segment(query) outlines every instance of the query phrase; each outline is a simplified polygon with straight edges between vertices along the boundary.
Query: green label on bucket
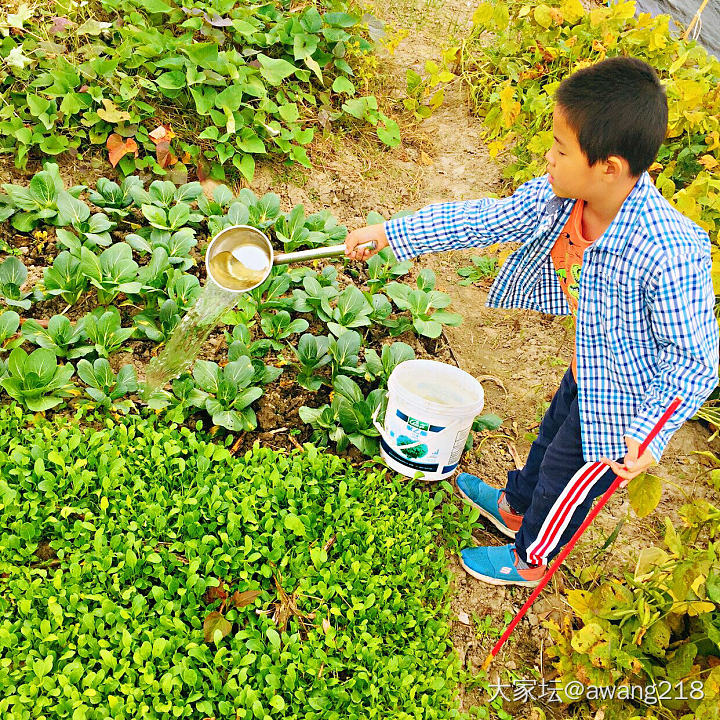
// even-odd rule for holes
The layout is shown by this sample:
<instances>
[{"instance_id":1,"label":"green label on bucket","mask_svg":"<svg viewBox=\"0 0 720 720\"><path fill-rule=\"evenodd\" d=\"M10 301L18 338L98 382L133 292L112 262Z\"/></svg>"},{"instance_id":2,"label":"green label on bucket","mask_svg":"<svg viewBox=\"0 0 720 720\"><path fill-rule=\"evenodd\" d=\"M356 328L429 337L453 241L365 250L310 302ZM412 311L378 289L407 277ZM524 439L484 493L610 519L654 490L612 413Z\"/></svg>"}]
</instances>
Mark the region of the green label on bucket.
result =
<instances>
[{"instance_id":1,"label":"green label on bucket","mask_svg":"<svg viewBox=\"0 0 720 720\"><path fill-rule=\"evenodd\" d=\"M430 426L429 424L411 417L407 417L407 424L413 427L417 428L421 430L429 430Z\"/></svg>"}]
</instances>

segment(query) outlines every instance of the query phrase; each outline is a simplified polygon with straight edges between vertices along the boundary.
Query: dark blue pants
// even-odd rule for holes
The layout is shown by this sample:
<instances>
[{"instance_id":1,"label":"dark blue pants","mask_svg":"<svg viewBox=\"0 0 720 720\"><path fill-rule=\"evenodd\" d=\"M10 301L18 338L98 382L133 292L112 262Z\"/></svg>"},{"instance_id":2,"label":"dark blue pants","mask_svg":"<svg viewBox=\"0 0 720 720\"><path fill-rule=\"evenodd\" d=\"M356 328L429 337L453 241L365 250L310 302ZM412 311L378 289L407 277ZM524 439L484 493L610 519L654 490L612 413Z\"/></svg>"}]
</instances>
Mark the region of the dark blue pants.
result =
<instances>
[{"instance_id":1,"label":"dark blue pants","mask_svg":"<svg viewBox=\"0 0 720 720\"><path fill-rule=\"evenodd\" d=\"M518 554L532 564L547 564L569 540L590 511L593 501L608 488L614 479L614 474L605 464L585 461L583 456L576 384L570 369L568 369L541 423L537 438L532 444L526 464L522 469L509 472L506 493L507 500L513 509L525 515L515 539Z\"/></svg>"}]
</instances>

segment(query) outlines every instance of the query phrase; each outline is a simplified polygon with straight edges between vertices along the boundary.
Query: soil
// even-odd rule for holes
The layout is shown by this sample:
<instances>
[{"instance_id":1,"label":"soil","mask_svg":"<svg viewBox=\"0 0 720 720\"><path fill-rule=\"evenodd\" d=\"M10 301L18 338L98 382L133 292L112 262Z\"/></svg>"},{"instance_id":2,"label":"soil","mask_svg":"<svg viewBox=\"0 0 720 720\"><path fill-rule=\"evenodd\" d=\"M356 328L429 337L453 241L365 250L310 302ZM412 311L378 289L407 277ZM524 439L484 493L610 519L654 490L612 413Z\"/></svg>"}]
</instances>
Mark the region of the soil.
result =
<instances>
[{"instance_id":1,"label":"soil","mask_svg":"<svg viewBox=\"0 0 720 720\"><path fill-rule=\"evenodd\" d=\"M431 203L470 199L501 191L501 169L489 156L482 139L483 124L473 114L459 79L447 86L444 104L422 124L403 123L403 143L396 149L379 148L376 140L330 127L312 146L313 171L273 165L259 168L250 189L259 194L270 191L280 194L284 210L302 202L308 213L329 208L350 230L364 225L367 213L374 210L388 217L399 210L414 210ZM459 328L448 328L438 341L419 340L412 332L398 338L412 345L419 356L455 363L482 380L487 411L504 418L500 430L476 436L474 448L464 456L459 469L478 475L499 488L504 485L507 471L521 465L543 413L569 363L573 347L573 325L568 320L527 311L496 311L485 307L488 285L462 287L456 270L469 264L478 251L461 251L425 256L414 262L414 273L427 266L437 273L438 289L448 293L465 320ZM567 612L560 590L575 583L573 573L592 562L613 570L630 566L639 548L659 542L662 517L677 521L677 509L697 496L718 504L720 496L702 479L709 469L697 451L720 448L720 444L707 445L708 430L692 421L676 433L655 473L665 481L662 503L648 519L635 518L622 491L613 498L515 633L490 672L490 679L512 674L525 680L549 671L542 658L549 639L540 622ZM407 67L423 74L426 60L439 60L442 50L466 34L476 4L474 0L388 0L369 10L387 24L388 36L407 31L393 53L382 52L382 80L373 91L390 98L389 109L401 117ZM455 559L450 561L456 577L451 607L457 619L453 624L453 639L464 669L477 671L506 621L506 613L515 614L529 594L526 589L489 586L468 577ZM260 399L257 410L259 431L238 437L234 450L241 452L256 440L274 447L294 447L308 439L311 431L298 420L297 411L302 404L319 405L328 400L281 380ZM67 184L93 184L98 177L114 175L106 161L91 159L60 164ZM111 361L114 369L131 361L141 376L155 344L131 340L128 351L115 354ZM40 276L44 249L32 245L33 238L3 233L6 240L21 248L33 280ZM462 709L487 704L487 695L470 686L461 689ZM478 544L503 544L507 541L489 525L479 525L474 537ZM0 182L26 182L37 166L25 173L13 170L5 160L0 168ZM215 359L226 350L222 333L215 332L202 353ZM539 717L529 703L508 708L515 718ZM598 550L621 520L625 522L617 539L607 550ZM564 706L545 706L548 717L567 716L571 710ZM62 300L46 301L48 316L62 311ZM481 631L480 622L489 617L491 631ZM73 307L68 314L74 320L79 312Z\"/></svg>"}]
</instances>

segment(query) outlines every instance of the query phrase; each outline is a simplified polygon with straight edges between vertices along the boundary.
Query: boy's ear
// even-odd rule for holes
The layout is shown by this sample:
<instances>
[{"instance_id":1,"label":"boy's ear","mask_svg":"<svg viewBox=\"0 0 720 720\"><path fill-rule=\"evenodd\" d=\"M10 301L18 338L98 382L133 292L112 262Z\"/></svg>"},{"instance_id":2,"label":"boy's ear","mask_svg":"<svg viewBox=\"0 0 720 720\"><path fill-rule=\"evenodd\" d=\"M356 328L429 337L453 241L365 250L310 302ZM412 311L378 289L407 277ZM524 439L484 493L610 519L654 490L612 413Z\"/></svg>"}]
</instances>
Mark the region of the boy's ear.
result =
<instances>
[{"instance_id":1,"label":"boy's ear","mask_svg":"<svg viewBox=\"0 0 720 720\"><path fill-rule=\"evenodd\" d=\"M618 155L610 155L604 162L604 169L603 174L607 180L617 180L631 175L628 161L624 158Z\"/></svg>"}]
</instances>

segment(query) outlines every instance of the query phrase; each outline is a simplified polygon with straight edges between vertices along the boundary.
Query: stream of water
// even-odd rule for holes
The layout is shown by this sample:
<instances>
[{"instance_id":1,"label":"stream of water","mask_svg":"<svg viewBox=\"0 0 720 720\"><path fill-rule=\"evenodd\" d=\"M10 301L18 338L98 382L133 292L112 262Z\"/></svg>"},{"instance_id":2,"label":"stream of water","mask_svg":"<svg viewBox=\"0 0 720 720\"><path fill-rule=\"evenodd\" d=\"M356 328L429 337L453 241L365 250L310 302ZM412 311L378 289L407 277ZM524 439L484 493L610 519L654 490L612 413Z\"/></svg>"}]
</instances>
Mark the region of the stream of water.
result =
<instances>
[{"instance_id":1,"label":"stream of water","mask_svg":"<svg viewBox=\"0 0 720 720\"><path fill-rule=\"evenodd\" d=\"M147 368L144 395L145 401L155 392L162 389L167 383L189 369L210 333L225 312L234 307L240 297L240 293L224 290L209 278L201 294L195 304L185 315L175 329L162 352L151 360Z\"/></svg>"}]
</instances>

